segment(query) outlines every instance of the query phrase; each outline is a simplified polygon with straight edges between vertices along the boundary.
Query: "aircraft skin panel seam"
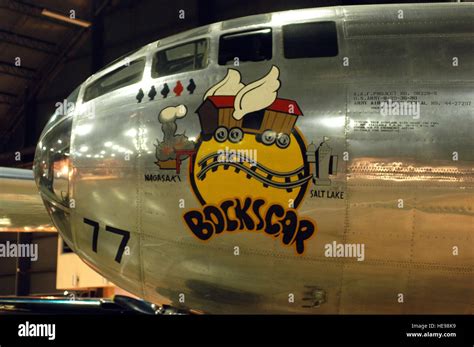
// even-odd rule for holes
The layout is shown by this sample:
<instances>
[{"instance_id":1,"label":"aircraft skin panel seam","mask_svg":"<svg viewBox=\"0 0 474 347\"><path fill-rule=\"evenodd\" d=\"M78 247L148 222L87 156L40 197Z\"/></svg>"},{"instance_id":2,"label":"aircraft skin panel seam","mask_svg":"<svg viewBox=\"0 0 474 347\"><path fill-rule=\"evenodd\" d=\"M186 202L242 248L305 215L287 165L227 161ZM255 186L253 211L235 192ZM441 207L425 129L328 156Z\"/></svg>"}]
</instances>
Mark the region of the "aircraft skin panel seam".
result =
<instances>
[{"instance_id":1,"label":"aircraft skin panel seam","mask_svg":"<svg viewBox=\"0 0 474 347\"><path fill-rule=\"evenodd\" d=\"M462 274L474 271L467 265L456 266L454 265L444 265L439 263L435 263L402 261L383 259L373 259L355 263L345 258L339 258L329 259L326 257L315 257L309 256L302 258L297 258L286 254L273 252L269 251L265 252L260 249L244 248L246 249L241 249L241 253L249 254L257 256L268 257L274 257L278 259L286 259L300 262L317 263L329 263L327 264L337 263L337 265L341 265L345 263L349 265L360 266L368 265L369 266L390 266L407 269L411 266L422 269L437 271L437 270L458 272ZM163 244L162 243L178 244L188 248L200 249L200 245L196 245L192 243L174 240L152 237L144 234L146 241L143 248L148 248L153 247L153 243ZM228 248L220 247L209 245L212 250L226 253L230 252Z\"/></svg>"},{"instance_id":2,"label":"aircraft skin panel seam","mask_svg":"<svg viewBox=\"0 0 474 347\"><path fill-rule=\"evenodd\" d=\"M146 295L145 272L144 257L143 253L144 249L143 245L144 235L142 228L142 213L139 212L142 210L142 203L143 183L141 179L144 173L141 166L138 160L135 164L135 169L137 173L136 181L136 185L137 193L136 191L137 219L137 227L139 242L138 262L139 266L141 285L142 296L145 297ZM142 114L140 111L138 114L138 121L139 125L138 128L140 128L142 123ZM137 143L141 143L141 136L138 131L136 135L137 139ZM141 147L140 150L141 153Z\"/></svg>"},{"instance_id":3,"label":"aircraft skin panel seam","mask_svg":"<svg viewBox=\"0 0 474 347\"><path fill-rule=\"evenodd\" d=\"M350 145L348 139L348 128L350 123L349 114L349 107L348 103L349 97L349 84L343 84L345 98L344 96L345 105L344 109L345 113L344 122L344 149L345 153L349 153L349 147ZM344 206L344 229L342 237L342 243L346 243L347 237L349 230L350 220L349 222L350 214L350 194L347 194ZM344 265L342 265L340 273L340 278L338 290L337 305L337 314L341 313L342 307L341 308L342 302L343 289L344 283ZM344 188L346 192L349 192L348 185L348 181L347 168L348 162L343 160L344 170Z\"/></svg>"}]
</instances>

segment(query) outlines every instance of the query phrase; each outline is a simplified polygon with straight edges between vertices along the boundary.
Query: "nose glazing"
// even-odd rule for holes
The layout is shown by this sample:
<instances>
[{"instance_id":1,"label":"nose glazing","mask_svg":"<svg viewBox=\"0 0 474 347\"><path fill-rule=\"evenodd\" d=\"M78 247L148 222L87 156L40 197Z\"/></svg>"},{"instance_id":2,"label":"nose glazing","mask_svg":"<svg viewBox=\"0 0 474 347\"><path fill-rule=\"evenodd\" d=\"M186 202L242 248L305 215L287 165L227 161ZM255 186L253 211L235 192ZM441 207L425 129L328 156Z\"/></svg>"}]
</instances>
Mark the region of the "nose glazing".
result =
<instances>
[{"instance_id":1,"label":"nose glazing","mask_svg":"<svg viewBox=\"0 0 474 347\"><path fill-rule=\"evenodd\" d=\"M42 134L36 149L34 164L34 174L36 183L46 208L51 217L53 222L65 241L70 245L72 239L70 231L70 195L69 186L71 174L70 151L70 142L73 116L63 117L57 120L53 116L52 121L49 122Z\"/></svg>"}]
</instances>

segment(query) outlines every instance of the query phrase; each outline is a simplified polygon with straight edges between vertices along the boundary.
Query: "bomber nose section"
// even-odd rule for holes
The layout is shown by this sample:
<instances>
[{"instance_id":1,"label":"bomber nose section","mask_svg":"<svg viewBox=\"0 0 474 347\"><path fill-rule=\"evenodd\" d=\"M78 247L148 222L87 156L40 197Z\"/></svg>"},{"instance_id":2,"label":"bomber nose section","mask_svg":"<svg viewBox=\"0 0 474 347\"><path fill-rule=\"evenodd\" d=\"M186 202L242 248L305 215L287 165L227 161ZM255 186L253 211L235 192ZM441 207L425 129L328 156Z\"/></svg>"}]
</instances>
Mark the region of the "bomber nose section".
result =
<instances>
[{"instance_id":1,"label":"bomber nose section","mask_svg":"<svg viewBox=\"0 0 474 347\"><path fill-rule=\"evenodd\" d=\"M71 168L69 156L72 123L73 117L53 115L42 134L36 149L33 169L36 183L46 208L52 219L54 224L65 240L71 246L72 244L71 239L69 211L70 204L69 193L69 182L71 175Z\"/></svg>"}]
</instances>

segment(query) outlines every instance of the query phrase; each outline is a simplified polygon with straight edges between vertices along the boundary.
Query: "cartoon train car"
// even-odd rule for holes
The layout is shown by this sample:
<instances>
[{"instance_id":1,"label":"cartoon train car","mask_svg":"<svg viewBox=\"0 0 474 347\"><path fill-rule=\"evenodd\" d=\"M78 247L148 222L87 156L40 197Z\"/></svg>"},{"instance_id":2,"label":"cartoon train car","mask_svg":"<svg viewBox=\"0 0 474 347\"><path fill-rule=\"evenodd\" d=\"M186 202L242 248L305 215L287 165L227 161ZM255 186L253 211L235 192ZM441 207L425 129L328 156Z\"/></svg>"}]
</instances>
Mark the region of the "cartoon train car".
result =
<instances>
[{"instance_id":1,"label":"cartoon train car","mask_svg":"<svg viewBox=\"0 0 474 347\"><path fill-rule=\"evenodd\" d=\"M215 141L222 142L228 140L234 143L240 142L243 138L245 134L252 134L256 136L256 140L266 145L271 145L275 143L279 148L285 148L289 146L290 142L290 136L297 119L302 113L296 102L291 100L277 98L271 105L264 109L246 114L242 119L238 120L233 117L235 96L208 96L197 110L202 130L201 133L203 140L207 141L214 137Z\"/></svg>"}]
</instances>

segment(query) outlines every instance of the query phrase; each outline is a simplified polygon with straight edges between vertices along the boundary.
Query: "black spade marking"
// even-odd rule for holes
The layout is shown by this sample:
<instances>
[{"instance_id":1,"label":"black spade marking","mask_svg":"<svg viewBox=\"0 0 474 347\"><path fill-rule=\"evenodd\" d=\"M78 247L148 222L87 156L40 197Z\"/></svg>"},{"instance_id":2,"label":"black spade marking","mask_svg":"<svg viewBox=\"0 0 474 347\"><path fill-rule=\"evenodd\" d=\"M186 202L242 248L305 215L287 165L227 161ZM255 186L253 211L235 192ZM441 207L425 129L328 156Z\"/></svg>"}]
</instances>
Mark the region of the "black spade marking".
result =
<instances>
[{"instance_id":1,"label":"black spade marking","mask_svg":"<svg viewBox=\"0 0 474 347\"><path fill-rule=\"evenodd\" d=\"M194 94L193 93L196 88L196 85L193 79L190 79L189 83L187 87L187 91L188 90L190 94Z\"/></svg>"},{"instance_id":2,"label":"black spade marking","mask_svg":"<svg viewBox=\"0 0 474 347\"><path fill-rule=\"evenodd\" d=\"M144 93L142 89L140 87L138 94L136 96L137 101L138 99L138 103L142 103L141 102L144 96Z\"/></svg>"},{"instance_id":3,"label":"black spade marking","mask_svg":"<svg viewBox=\"0 0 474 347\"><path fill-rule=\"evenodd\" d=\"M165 83L163 89L161 91L161 95L165 98L166 98L170 91L169 87L168 87L167 83Z\"/></svg>"},{"instance_id":4,"label":"black spade marking","mask_svg":"<svg viewBox=\"0 0 474 347\"><path fill-rule=\"evenodd\" d=\"M150 101L154 100L154 99L157 94L156 90L154 86L152 86L148 94L149 99Z\"/></svg>"}]
</instances>

